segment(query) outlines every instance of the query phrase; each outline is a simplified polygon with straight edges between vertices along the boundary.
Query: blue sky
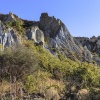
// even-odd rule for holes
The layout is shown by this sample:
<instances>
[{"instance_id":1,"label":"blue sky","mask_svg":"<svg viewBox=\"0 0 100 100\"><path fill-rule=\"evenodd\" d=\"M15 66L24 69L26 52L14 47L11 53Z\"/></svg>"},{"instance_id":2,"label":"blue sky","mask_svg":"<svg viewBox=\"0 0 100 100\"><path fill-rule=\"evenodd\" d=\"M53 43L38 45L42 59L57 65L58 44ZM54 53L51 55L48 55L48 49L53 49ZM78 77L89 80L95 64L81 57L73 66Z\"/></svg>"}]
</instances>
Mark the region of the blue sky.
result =
<instances>
[{"instance_id":1,"label":"blue sky","mask_svg":"<svg viewBox=\"0 0 100 100\"><path fill-rule=\"evenodd\" d=\"M33 20L39 20L39 18L42 12L49 12L47 13L51 16L55 16L57 18L61 19L65 24L69 30L72 35L75 36L84 36L89 37L94 36L92 35L99 36L100 34L100 0L1 0L0 3L0 13L4 13L5 14L10 12L10 11L22 18L24 19Z\"/></svg>"}]
</instances>

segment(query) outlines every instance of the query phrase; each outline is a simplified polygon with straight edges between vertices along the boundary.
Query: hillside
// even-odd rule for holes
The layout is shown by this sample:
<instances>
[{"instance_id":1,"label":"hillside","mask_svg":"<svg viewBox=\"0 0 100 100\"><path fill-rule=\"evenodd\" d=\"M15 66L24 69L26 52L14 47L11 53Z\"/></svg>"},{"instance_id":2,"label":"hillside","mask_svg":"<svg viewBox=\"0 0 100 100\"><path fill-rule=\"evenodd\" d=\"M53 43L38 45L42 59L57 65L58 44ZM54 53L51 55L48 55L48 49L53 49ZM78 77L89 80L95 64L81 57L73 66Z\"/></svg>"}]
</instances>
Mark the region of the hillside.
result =
<instances>
[{"instance_id":1,"label":"hillside","mask_svg":"<svg viewBox=\"0 0 100 100\"><path fill-rule=\"evenodd\" d=\"M0 79L1 83L0 90L0 94L1 100L57 100L66 100L70 98L71 100L75 99L76 100L99 100L100 98L100 51L99 53L100 47L100 38L98 37L87 38L83 37L74 37L72 36L67 28L61 20L54 17L55 16L51 17L46 13L42 13L39 21L30 21L19 18L18 16L10 12L9 14L3 15L5 14L0 14L0 50L1 48L0 55Z\"/></svg>"}]
</instances>

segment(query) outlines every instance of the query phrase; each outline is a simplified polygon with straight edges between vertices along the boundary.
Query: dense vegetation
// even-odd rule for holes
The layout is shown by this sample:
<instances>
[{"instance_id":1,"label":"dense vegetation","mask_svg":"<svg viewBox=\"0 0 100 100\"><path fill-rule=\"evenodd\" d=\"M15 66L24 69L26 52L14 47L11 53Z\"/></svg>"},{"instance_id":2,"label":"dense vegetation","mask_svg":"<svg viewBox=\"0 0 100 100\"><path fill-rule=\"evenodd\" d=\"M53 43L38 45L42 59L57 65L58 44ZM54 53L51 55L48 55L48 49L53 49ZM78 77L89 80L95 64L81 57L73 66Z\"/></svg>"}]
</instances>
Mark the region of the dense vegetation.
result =
<instances>
[{"instance_id":1,"label":"dense vegetation","mask_svg":"<svg viewBox=\"0 0 100 100\"><path fill-rule=\"evenodd\" d=\"M25 30L22 25L23 25L23 22L20 20L11 20L13 21L4 22L4 24L6 27L7 28L13 27L14 29L15 30L16 30L18 34L22 35L25 34Z\"/></svg>"},{"instance_id":2,"label":"dense vegetation","mask_svg":"<svg viewBox=\"0 0 100 100\"><path fill-rule=\"evenodd\" d=\"M76 90L84 89L85 88L89 90L90 91L95 89L93 88L100 88L100 68L92 64L84 63L78 62L80 61L75 62L61 55L58 55L58 57L56 57L52 55L41 46L34 46L33 42L31 41L24 41L23 44L23 46L20 46L14 49L9 49L7 48L4 52L0 52L0 73L1 75L0 80L1 84L0 89L1 94L8 92L17 94L16 95L16 98L21 98L21 94L22 96L23 94L22 90L26 91L27 94L28 92L28 98L30 96L29 94L35 93L38 93L45 94L47 99L54 97L53 94L59 95L64 97L67 93L72 93L71 87L75 87L75 89L74 93L78 92ZM11 95L9 96L13 98L13 95L9 94ZM57 100L58 96L55 97L57 98L53 100ZM54 94L50 93L51 90L53 93Z\"/></svg>"}]
</instances>

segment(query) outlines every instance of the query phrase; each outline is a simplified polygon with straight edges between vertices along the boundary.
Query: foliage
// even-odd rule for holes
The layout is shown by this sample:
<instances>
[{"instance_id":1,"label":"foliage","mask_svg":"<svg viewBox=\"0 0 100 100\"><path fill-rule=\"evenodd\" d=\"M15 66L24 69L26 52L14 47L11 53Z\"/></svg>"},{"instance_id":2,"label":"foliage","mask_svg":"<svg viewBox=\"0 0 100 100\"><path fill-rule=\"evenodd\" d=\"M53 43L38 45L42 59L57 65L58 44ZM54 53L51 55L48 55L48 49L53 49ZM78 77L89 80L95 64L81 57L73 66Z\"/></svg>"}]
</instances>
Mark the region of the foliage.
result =
<instances>
[{"instance_id":1,"label":"foliage","mask_svg":"<svg viewBox=\"0 0 100 100\"><path fill-rule=\"evenodd\" d=\"M45 88L46 88L45 86L44 91L43 88L42 89L42 90L39 89L41 88L39 87L44 87L40 85L42 84L43 85L42 83L48 79L51 75L50 73L41 71L39 70L36 71L36 72L26 77L25 82L24 80L25 84L24 82L24 88L27 92L28 90L28 93L32 93L36 92L45 91ZM45 85L46 86L46 83Z\"/></svg>"},{"instance_id":2,"label":"foliage","mask_svg":"<svg viewBox=\"0 0 100 100\"><path fill-rule=\"evenodd\" d=\"M22 25L22 21L18 20L12 20L14 21L9 21L4 23L4 24L7 28L12 27L21 35L25 34L25 30Z\"/></svg>"},{"instance_id":3,"label":"foliage","mask_svg":"<svg viewBox=\"0 0 100 100\"><path fill-rule=\"evenodd\" d=\"M89 86L99 86L100 88L100 69L99 67L92 64L91 64L84 62L82 63L78 61L73 61L69 59L64 57L65 56L59 55L58 54L58 58L51 55L48 51L44 50L42 46L38 46L36 47L30 43L28 43L32 45L29 47L33 48L38 56L38 63L40 68L42 68L42 70L45 70L51 73L55 79L61 79L66 80L70 78L70 80L72 80L81 83L79 84L84 84L82 85L86 87Z\"/></svg>"},{"instance_id":4,"label":"foliage","mask_svg":"<svg viewBox=\"0 0 100 100\"><path fill-rule=\"evenodd\" d=\"M10 76L16 76L17 79L21 79L24 75L31 74L31 72L35 70L37 67L35 66L37 66L35 53L32 51L27 49L27 48L20 47L12 50L11 49L7 49L3 52L0 53L0 66L3 71L2 72L4 73L0 73L4 76L10 77L8 76L12 75Z\"/></svg>"},{"instance_id":5,"label":"foliage","mask_svg":"<svg viewBox=\"0 0 100 100\"><path fill-rule=\"evenodd\" d=\"M46 93L47 89L50 89L51 87L55 88L55 87L59 89L62 86L60 85L64 84L66 85L65 89L68 91L70 91L71 87L77 85L75 86L79 85L80 88L89 88L93 87L96 88L100 88L100 67L85 62L73 61L61 55L53 56L50 52L46 50L41 46L35 46L32 41L23 41L23 46L15 49L8 49L3 52L0 52L0 68L2 69L1 78L8 80L10 75L13 77L14 76L16 76L17 80L17 81L21 80L23 84L23 88L29 93L33 93L37 92ZM60 82L64 82L59 85L59 88L58 87L55 83L53 84L53 80L59 81ZM51 79L52 80L51 82L52 84L46 83L46 82ZM60 89L58 92L61 91Z\"/></svg>"}]
</instances>

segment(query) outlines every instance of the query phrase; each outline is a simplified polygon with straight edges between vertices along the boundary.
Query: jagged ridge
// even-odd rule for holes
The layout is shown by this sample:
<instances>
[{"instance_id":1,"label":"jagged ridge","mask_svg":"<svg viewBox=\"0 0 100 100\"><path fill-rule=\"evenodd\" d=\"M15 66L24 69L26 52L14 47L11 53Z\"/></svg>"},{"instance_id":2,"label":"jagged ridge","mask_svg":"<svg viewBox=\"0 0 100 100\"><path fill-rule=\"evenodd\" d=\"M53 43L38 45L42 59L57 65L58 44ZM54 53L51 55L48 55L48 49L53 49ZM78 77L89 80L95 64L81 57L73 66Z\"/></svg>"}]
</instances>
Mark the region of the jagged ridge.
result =
<instances>
[{"instance_id":1,"label":"jagged ridge","mask_svg":"<svg viewBox=\"0 0 100 100\"><path fill-rule=\"evenodd\" d=\"M56 54L61 54L68 58L73 59L71 60L75 60L86 61L92 63L95 61L99 64L98 62L100 61L98 56L98 60L94 58L93 54L90 52L96 52L99 56L99 48L95 50L98 50L96 51L91 51L94 50L92 45L90 46L91 43L90 42L88 39L85 41L85 45L83 42L81 43L80 44L79 38L76 38L72 37L70 33L64 24L61 20L57 19L53 16L54 17L49 17L47 13L42 13L40 19L40 21L32 21L24 20L15 15L10 12L9 14L5 15L1 14L0 17L1 22L2 20L2 24L6 22L8 22L14 20L19 20L23 23L21 27L23 27L25 30L25 34L28 40L33 40L35 44L36 43L38 44L42 42L44 48L48 50L54 55L56 56ZM3 47L10 46L6 44L8 44L12 45L11 41L15 41L16 44L16 40L14 40L13 34L15 36L15 34L17 39L18 38L16 34L14 31L14 29L8 29L9 31L4 32L4 34L2 37L2 26L0 26L1 37L1 45L2 43ZM97 44L100 42L94 42L93 45ZM4 36L7 39L3 39ZM8 36L10 38L7 40ZM80 39L83 41L85 39ZM6 41L5 43L3 42L2 41ZM10 39L13 38L13 40ZM86 45L89 44L88 46ZM13 33L12 32L13 30ZM11 35L8 35L9 34ZM96 46L97 48L97 45Z\"/></svg>"}]
</instances>

